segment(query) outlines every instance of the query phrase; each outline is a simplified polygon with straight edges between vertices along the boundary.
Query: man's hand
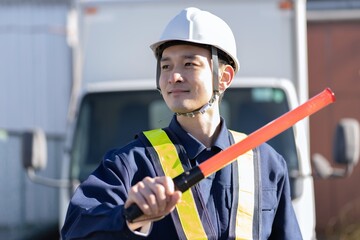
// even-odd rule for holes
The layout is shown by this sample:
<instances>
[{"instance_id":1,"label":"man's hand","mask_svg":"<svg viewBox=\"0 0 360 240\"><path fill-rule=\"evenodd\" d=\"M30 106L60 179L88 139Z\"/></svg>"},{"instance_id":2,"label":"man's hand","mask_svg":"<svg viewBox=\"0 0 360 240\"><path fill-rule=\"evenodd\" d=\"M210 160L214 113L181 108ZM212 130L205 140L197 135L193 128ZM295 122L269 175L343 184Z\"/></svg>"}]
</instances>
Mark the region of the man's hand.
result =
<instances>
[{"instance_id":1,"label":"man's hand","mask_svg":"<svg viewBox=\"0 0 360 240\"><path fill-rule=\"evenodd\" d=\"M176 204L180 201L182 195L181 191L175 191L175 187L173 182L170 177L163 176L153 178L147 177L133 186L129 192L128 198L125 204L125 208L129 207L134 202L142 211L145 214L134 221L134 222L145 221L149 220L154 221L159 220L169 213L174 209Z\"/></svg>"}]
</instances>

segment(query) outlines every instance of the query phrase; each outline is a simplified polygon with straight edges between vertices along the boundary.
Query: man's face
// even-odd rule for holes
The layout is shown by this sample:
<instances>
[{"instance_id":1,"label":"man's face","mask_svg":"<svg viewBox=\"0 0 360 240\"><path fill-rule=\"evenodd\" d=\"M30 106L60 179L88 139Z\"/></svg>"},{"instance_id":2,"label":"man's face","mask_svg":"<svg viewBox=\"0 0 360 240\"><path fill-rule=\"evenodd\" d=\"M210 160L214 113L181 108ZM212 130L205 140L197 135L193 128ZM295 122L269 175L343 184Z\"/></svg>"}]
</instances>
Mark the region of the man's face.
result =
<instances>
[{"instance_id":1,"label":"man's face","mask_svg":"<svg viewBox=\"0 0 360 240\"><path fill-rule=\"evenodd\" d=\"M213 88L212 83L212 79L211 58L210 51L204 48L190 45L175 45L165 49L160 60L161 72L159 82L161 92L166 103L172 112L184 113L193 111L199 109L208 102L212 95Z\"/></svg>"}]
</instances>

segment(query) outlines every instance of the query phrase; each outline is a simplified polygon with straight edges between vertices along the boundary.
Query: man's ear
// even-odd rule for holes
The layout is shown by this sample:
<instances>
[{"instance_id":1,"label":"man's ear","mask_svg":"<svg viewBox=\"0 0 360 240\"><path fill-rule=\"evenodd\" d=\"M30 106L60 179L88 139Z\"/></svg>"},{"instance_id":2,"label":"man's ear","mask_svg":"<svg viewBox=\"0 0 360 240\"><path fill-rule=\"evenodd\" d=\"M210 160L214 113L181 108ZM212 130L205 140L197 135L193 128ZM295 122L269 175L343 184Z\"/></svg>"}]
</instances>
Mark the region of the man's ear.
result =
<instances>
[{"instance_id":1,"label":"man's ear","mask_svg":"<svg viewBox=\"0 0 360 240\"><path fill-rule=\"evenodd\" d=\"M219 80L219 90L222 92L224 92L231 84L233 80L235 73L233 68L229 65L225 65L221 71L222 73Z\"/></svg>"}]
</instances>

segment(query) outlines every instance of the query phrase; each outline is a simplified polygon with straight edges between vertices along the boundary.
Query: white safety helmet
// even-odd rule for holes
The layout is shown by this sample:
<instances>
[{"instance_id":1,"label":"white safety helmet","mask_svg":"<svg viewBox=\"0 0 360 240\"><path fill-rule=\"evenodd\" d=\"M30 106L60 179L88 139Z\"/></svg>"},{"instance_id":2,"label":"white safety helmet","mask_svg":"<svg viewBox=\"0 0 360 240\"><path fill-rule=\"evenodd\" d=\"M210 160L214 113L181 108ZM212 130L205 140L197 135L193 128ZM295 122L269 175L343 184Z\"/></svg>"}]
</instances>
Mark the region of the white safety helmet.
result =
<instances>
[{"instance_id":1,"label":"white safety helmet","mask_svg":"<svg viewBox=\"0 0 360 240\"><path fill-rule=\"evenodd\" d=\"M236 74L239 69L239 63L237 57L236 42L232 31L225 21L209 12L201 10L197 8L191 7L183 10L170 21L163 32L159 40L150 46L157 58L157 87L159 90L160 64L159 58L160 58L164 49L173 45L185 43L198 45L202 45L205 47L209 47L212 55L213 67L213 95L206 105L197 110L187 113L175 113L179 115L184 115L192 117L199 113L203 113L212 106L214 102L219 96L219 86L218 82L219 78L218 73L218 58L224 60L233 67Z\"/></svg>"},{"instance_id":2,"label":"white safety helmet","mask_svg":"<svg viewBox=\"0 0 360 240\"><path fill-rule=\"evenodd\" d=\"M151 45L150 47L154 52L157 57L163 51L159 52L159 47L167 42L176 41L183 41L187 42L213 46L227 54L236 73L239 69L239 63L237 57L236 42L231 29L225 21L209 12L201 10L197 8L191 7L183 10L170 21L163 32L159 40Z\"/></svg>"}]
</instances>

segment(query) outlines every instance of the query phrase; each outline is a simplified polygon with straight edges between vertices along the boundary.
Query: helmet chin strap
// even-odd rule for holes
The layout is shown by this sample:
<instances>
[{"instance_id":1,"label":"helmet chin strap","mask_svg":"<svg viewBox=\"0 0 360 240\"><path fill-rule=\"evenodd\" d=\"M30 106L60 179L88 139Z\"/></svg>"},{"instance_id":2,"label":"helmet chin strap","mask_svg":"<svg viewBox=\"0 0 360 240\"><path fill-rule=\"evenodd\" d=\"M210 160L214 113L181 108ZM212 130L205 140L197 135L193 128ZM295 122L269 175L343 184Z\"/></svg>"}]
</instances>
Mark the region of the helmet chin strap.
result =
<instances>
[{"instance_id":1,"label":"helmet chin strap","mask_svg":"<svg viewBox=\"0 0 360 240\"><path fill-rule=\"evenodd\" d=\"M204 114L207 110L211 108L214 102L218 99L220 94L219 87L219 74L218 76L219 64L217 50L214 46L211 46L211 48L213 67L212 75L213 81L213 93L209 101L199 109L190 112L182 113L174 113L178 116L194 117L199 114Z\"/></svg>"},{"instance_id":2,"label":"helmet chin strap","mask_svg":"<svg viewBox=\"0 0 360 240\"><path fill-rule=\"evenodd\" d=\"M184 113L180 113L176 112L175 114L178 116L194 117L199 114L203 114L209 109L210 109L215 101L219 96L219 94L216 94L214 92L211 98L208 102L199 109L194 111Z\"/></svg>"}]
</instances>

